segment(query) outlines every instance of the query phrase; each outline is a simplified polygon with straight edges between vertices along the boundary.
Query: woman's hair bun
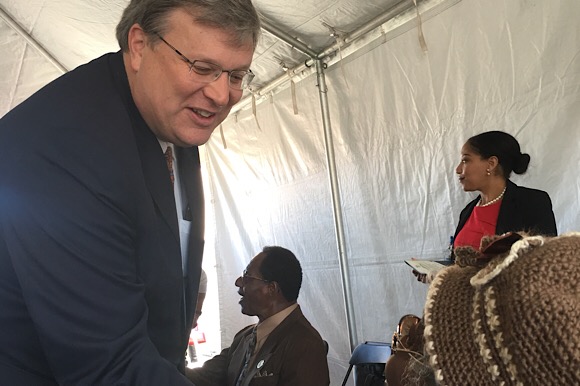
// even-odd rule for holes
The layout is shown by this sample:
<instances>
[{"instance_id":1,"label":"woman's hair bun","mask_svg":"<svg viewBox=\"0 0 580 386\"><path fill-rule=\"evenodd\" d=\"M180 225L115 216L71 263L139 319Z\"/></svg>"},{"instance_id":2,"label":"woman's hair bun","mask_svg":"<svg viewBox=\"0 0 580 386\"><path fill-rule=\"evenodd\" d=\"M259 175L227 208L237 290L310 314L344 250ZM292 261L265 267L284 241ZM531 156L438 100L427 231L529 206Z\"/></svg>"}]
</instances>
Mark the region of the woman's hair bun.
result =
<instances>
[{"instance_id":1,"label":"woman's hair bun","mask_svg":"<svg viewBox=\"0 0 580 386\"><path fill-rule=\"evenodd\" d=\"M514 164L513 171L514 173L518 174L522 174L526 172L531 159L528 153L520 153L519 157Z\"/></svg>"}]
</instances>

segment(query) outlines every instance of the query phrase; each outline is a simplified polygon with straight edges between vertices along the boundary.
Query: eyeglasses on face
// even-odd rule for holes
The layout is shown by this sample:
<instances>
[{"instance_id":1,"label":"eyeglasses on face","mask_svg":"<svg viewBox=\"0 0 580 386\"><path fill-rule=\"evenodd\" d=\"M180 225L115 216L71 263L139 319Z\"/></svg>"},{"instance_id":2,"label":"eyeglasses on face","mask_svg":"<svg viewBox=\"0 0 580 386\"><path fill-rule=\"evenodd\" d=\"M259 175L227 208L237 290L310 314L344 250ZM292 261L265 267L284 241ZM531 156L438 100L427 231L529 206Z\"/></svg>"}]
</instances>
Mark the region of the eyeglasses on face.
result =
<instances>
[{"instance_id":1,"label":"eyeglasses on face","mask_svg":"<svg viewBox=\"0 0 580 386\"><path fill-rule=\"evenodd\" d=\"M251 70L225 70L218 65L213 63L199 60L190 60L161 36L158 34L154 34L169 47L187 63L189 67L189 76L194 81L205 83L210 83L216 81L224 72L228 73L229 86L233 89L238 90L244 90L249 86L255 75L253 74Z\"/></svg>"},{"instance_id":2,"label":"eyeglasses on face","mask_svg":"<svg viewBox=\"0 0 580 386\"><path fill-rule=\"evenodd\" d=\"M252 279L260 281L267 283L269 283L272 281L250 275L247 272L247 270L244 270L241 276L242 281L244 285L248 282L248 279Z\"/></svg>"}]
</instances>

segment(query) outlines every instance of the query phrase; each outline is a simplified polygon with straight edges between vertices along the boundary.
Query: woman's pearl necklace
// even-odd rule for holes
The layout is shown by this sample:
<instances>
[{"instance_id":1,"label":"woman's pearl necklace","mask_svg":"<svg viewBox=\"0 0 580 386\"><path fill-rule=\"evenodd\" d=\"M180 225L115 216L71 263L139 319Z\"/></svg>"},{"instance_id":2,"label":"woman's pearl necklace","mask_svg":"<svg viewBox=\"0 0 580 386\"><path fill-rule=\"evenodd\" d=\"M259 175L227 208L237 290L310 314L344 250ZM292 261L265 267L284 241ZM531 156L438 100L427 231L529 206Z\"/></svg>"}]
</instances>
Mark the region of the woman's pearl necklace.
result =
<instances>
[{"instance_id":1,"label":"woman's pearl necklace","mask_svg":"<svg viewBox=\"0 0 580 386\"><path fill-rule=\"evenodd\" d=\"M481 197L478 203L478 206L481 207L485 207L493 204L500 200L503 196L506 190L507 186L506 186L500 194L499 196L492 200L484 204L481 204Z\"/></svg>"}]
</instances>

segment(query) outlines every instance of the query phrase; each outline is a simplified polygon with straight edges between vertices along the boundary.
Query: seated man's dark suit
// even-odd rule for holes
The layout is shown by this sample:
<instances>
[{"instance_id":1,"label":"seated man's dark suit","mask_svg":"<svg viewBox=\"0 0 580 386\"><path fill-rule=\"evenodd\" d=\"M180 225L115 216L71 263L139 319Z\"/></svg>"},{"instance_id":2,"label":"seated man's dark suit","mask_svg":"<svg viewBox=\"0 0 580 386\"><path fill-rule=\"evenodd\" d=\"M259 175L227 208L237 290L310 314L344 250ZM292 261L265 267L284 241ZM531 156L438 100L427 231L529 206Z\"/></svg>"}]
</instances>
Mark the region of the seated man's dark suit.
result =
<instances>
[{"instance_id":1,"label":"seated man's dark suit","mask_svg":"<svg viewBox=\"0 0 580 386\"><path fill-rule=\"evenodd\" d=\"M248 368L248 374L241 386L322 386L329 385L329 374L325 344L320 335L311 325L298 307L272 331ZM250 335L254 325L250 325L237 333L230 347L225 349L218 355L203 364L203 368L187 369L187 376L198 386L234 386L243 366Z\"/></svg>"},{"instance_id":2,"label":"seated man's dark suit","mask_svg":"<svg viewBox=\"0 0 580 386\"><path fill-rule=\"evenodd\" d=\"M184 356L194 312L203 250L203 202L197 148L176 150L182 175L185 211L178 216L192 221L188 253L188 265L184 276L179 240L178 219L169 172L158 140L147 126L133 103L121 53L106 55L72 71L49 84L0 120L0 383L7 385L186 385L191 383L179 372L184 372Z\"/></svg>"}]
</instances>

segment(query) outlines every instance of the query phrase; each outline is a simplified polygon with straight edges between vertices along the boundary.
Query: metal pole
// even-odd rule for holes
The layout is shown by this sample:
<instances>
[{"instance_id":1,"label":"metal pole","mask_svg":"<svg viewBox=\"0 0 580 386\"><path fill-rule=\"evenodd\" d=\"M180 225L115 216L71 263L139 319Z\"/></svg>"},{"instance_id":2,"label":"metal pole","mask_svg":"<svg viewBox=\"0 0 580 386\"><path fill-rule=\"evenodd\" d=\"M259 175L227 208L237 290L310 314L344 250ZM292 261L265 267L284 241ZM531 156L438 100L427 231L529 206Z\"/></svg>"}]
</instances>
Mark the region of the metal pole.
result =
<instances>
[{"instance_id":1,"label":"metal pole","mask_svg":"<svg viewBox=\"0 0 580 386\"><path fill-rule=\"evenodd\" d=\"M27 32L0 6L0 18L4 20L12 29L25 39L28 44L34 48L50 62L64 74L69 70L63 65L55 58Z\"/></svg>"},{"instance_id":2,"label":"metal pole","mask_svg":"<svg viewBox=\"0 0 580 386\"><path fill-rule=\"evenodd\" d=\"M304 43L300 41L296 38L290 35L265 19L261 19L261 28L265 31L271 34L278 39L285 42L294 48L308 56L313 58L319 55Z\"/></svg>"},{"instance_id":3,"label":"metal pole","mask_svg":"<svg viewBox=\"0 0 580 386\"><path fill-rule=\"evenodd\" d=\"M345 305L347 327L349 336L350 350L352 353L358 341L355 327L356 325L350 281L350 277L346 249L339 186L337 175L332 133L330 115L329 111L327 90L324 71L325 64L320 60L315 60L323 125L327 163L329 170L329 175L334 218L336 233L343 292Z\"/></svg>"},{"instance_id":4,"label":"metal pole","mask_svg":"<svg viewBox=\"0 0 580 386\"><path fill-rule=\"evenodd\" d=\"M328 102L327 88L325 80L324 67L326 66L321 59L316 59L317 53L312 50L306 45L275 26L262 19L262 28L267 32L313 59L316 67L324 134L327 163L329 170L329 176L338 253L339 253L339 263L341 275L348 333L349 337L350 351L353 351L358 341L356 334L356 325L353 303L345 241L339 186L337 175ZM278 79L280 81L287 81L288 77L283 76ZM269 86L273 89L278 82L274 81ZM264 88L259 91L264 92Z\"/></svg>"}]
</instances>

